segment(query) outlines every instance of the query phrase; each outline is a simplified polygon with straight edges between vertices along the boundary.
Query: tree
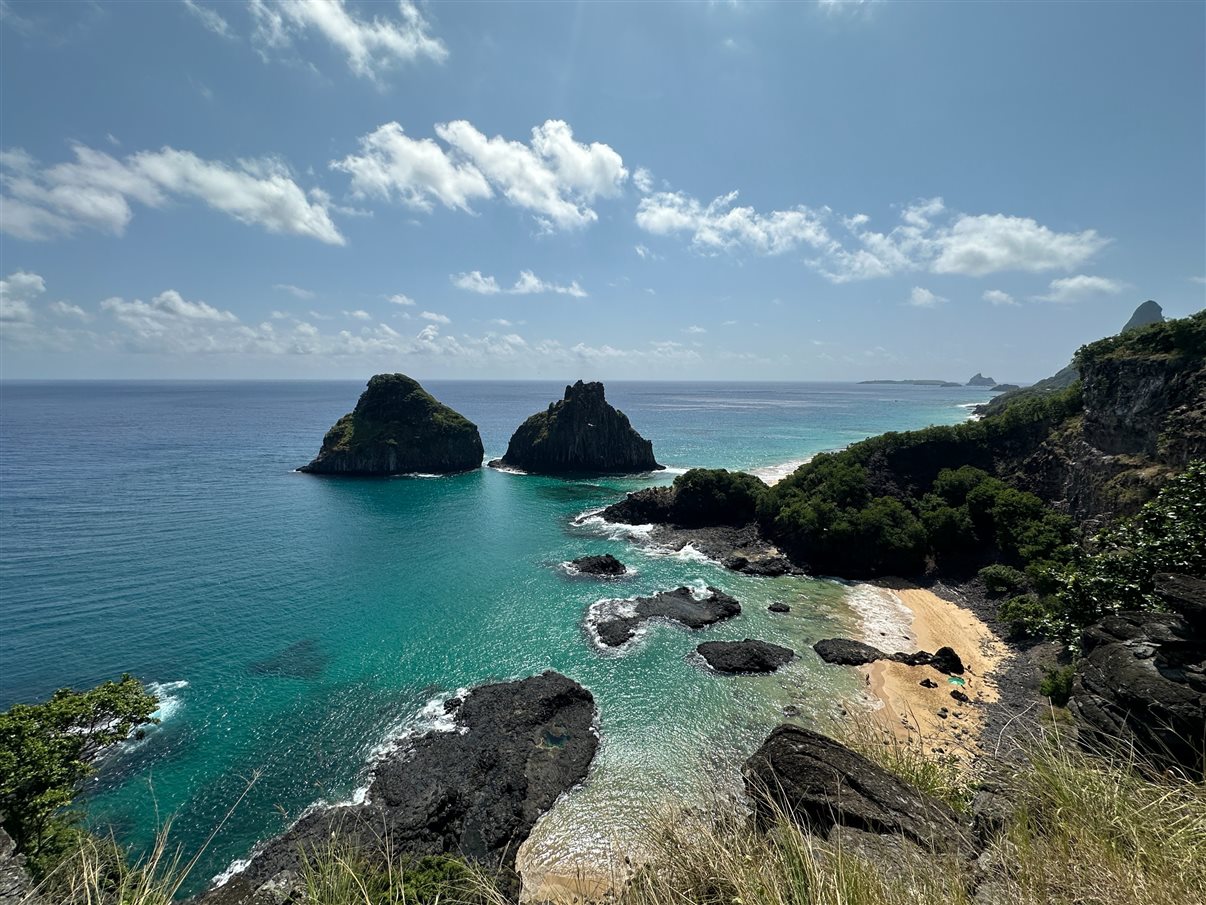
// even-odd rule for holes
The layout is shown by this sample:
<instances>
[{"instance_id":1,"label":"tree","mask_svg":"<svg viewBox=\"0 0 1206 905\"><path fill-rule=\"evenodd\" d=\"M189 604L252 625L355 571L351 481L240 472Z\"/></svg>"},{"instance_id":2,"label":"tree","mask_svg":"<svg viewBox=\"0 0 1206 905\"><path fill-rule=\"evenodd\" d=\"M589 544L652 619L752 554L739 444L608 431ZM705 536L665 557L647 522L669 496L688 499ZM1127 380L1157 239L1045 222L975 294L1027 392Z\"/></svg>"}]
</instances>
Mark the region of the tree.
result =
<instances>
[{"instance_id":1,"label":"tree","mask_svg":"<svg viewBox=\"0 0 1206 905\"><path fill-rule=\"evenodd\" d=\"M85 779L94 771L93 762L102 750L133 735L141 737L141 726L159 722L152 716L159 702L137 679L125 674L118 682L110 681L84 692L61 688L46 702L32 705L18 704L0 716L0 819L20 850L36 856L69 822L61 813L73 800Z\"/></svg>"}]
</instances>

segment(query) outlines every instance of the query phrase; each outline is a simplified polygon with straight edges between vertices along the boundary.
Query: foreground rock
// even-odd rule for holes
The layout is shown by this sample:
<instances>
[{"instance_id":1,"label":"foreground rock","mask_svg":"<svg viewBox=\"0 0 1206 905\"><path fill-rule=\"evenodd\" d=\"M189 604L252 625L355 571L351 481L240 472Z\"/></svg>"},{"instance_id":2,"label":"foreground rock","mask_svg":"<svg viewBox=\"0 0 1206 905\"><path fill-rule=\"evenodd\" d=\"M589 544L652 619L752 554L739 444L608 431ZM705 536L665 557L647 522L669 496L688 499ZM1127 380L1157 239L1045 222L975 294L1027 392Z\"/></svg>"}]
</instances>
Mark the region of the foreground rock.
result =
<instances>
[{"instance_id":1,"label":"foreground rock","mask_svg":"<svg viewBox=\"0 0 1206 905\"><path fill-rule=\"evenodd\" d=\"M617 577L627 574L628 570L624 564L611 554L603 554L580 557L571 561L571 565L581 574L608 577Z\"/></svg>"},{"instance_id":2,"label":"foreground rock","mask_svg":"<svg viewBox=\"0 0 1206 905\"><path fill-rule=\"evenodd\" d=\"M697 646L696 650L713 670L721 673L734 674L766 673L773 672L790 662L796 654L791 649L759 640L747 639L740 641L715 641L705 642Z\"/></svg>"},{"instance_id":3,"label":"foreground rock","mask_svg":"<svg viewBox=\"0 0 1206 905\"><path fill-rule=\"evenodd\" d=\"M904 836L932 852L950 852L970 850L970 838L955 812L943 802L922 793L868 759L832 739L788 723L777 727L745 765L743 772L747 792L754 802L756 817L762 825L770 825L783 813L812 831L825 836L836 827L847 827L872 833Z\"/></svg>"},{"instance_id":4,"label":"foreground rock","mask_svg":"<svg viewBox=\"0 0 1206 905\"><path fill-rule=\"evenodd\" d=\"M34 893L35 885L26 871L23 856L16 854L13 841L6 831L0 828L0 905L38 905L42 901Z\"/></svg>"},{"instance_id":5,"label":"foreground rock","mask_svg":"<svg viewBox=\"0 0 1206 905\"><path fill-rule=\"evenodd\" d=\"M377 767L365 805L321 809L302 818L283 835L269 842L244 871L202 897L203 903L227 905L285 901L298 887L303 852L323 849L335 834L371 853L458 854L489 868L512 868L516 851L540 816L565 792L584 779L598 744L592 726L596 712L591 692L564 676L552 671L523 680L482 686L471 691L454 711L458 731L429 733L399 746Z\"/></svg>"},{"instance_id":6,"label":"foreground rock","mask_svg":"<svg viewBox=\"0 0 1206 905\"><path fill-rule=\"evenodd\" d=\"M1082 640L1082 658L1076 665L1069 708L1080 724L1084 738L1090 745L1121 743L1134 745L1155 762L1182 769L1193 777L1202 777L1206 738L1206 580L1164 574L1157 579L1157 589L1172 613L1124 612L1110 615L1085 631Z\"/></svg>"},{"instance_id":7,"label":"foreground rock","mask_svg":"<svg viewBox=\"0 0 1206 905\"><path fill-rule=\"evenodd\" d=\"M736 599L713 587L707 587L708 596L697 600L690 588L682 586L674 590L661 592L651 597L637 598L631 608L631 615L613 615L600 619L595 628L600 642L607 647L618 647L631 639L642 624L651 619L663 619L678 622L692 629L698 629L738 615L742 608Z\"/></svg>"},{"instance_id":8,"label":"foreground rock","mask_svg":"<svg viewBox=\"0 0 1206 905\"><path fill-rule=\"evenodd\" d=\"M627 416L607 403L602 382L585 383L580 381L566 388L563 400L550 404L547 410L531 416L514 432L504 456L489 463L493 467L504 466L542 474L588 474L631 473L662 469L655 459L651 442L640 436L632 427Z\"/></svg>"},{"instance_id":9,"label":"foreground rock","mask_svg":"<svg viewBox=\"0 0 1206 905\"><path fill-rule=\"evenodd\" d=\"M484 451L477 427L454 410L436 400L415 381L403 374L380 374L371 378L352 412L340 418L325 436L318 456L298 471L316 474L341 475L388 475L414 473L445 474L467 471L481 467Z\"/></svg>"},{"instance_id":10,"label":"foreground rock","mask_svg":"<svg viewBox=\"0 0 1206 905\"><path fill-rule=\"evenodd\" d=\"M813 645L815 652L827 663L843 665L862 665L881 660L888 660L914 666L928 665L948 675L962 674L965 670L962 660L952 648L945 646L935 652L919 651L910 653L898 652L889 654L873 646L855 640L839 639L821 639Z\"/></svg>"}]
</instances>

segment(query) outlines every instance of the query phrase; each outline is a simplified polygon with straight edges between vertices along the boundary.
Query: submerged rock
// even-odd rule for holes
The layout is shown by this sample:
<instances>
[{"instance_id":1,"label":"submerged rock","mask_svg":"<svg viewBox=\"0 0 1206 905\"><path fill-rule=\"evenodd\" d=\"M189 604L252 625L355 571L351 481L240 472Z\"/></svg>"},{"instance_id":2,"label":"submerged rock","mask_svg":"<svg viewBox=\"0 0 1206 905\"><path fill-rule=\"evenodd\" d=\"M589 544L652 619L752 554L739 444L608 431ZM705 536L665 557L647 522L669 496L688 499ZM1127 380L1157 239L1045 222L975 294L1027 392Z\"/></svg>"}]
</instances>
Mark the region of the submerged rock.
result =
<instances>
[{"instance_id":1,"label":"submerged rock","mask_svg":"<svg viewBox=\"0 0 1206 905\"><path fill-rule=\"evenodd\" d=\"M581 574L609 577L617 577L627 574L628 570L624 564L611 554L593 555L580 557L571 561L571 565Z\"/></svg>"},{"instance_id":2,"label":"submerged rock","mask_svg":"<svg viewBox=\"0 0 1206 905\"><path fill-rule=\"evenodd\" d=\"M682 586L674 590L661 592L651 597L637 598L633 606L633 616L613 616L599 621L595 628L601 644L610 647L617 647L632 639L641 624L655 617L678 622L692 629L698 629L738 615L742 607L736 599L713 587L707 587L708 596L701 600L696 598L689 587Z\"/></svg>"},{"instance_id":3,"label":"submerged rock","mask_svg":"<svg viewBox=\"0 0 1206 905\"><path fill-rule=\"evenodd\" d=\"M540 474L611 473L631 473L662 469L655 459L651 442L640 436L632 427L627 416L606 402L602 383L579 381L566 388L563 400L550 404L547 410L531 416L514 432L504 456L489 463L493 467L505 466Z\"/></svg>"},{"instance_id":4,"label":"submerged rock","mask_svg":"<svg viewBox=\"0 0 1206 905\"><path fill-rule=\"evenodd\" d=\"M477 427L454 410L436 400L415 381L403 374L379 374L371 378L352 412L340 418L325 436L318 456L298 471L316 474L339 475L388 475L414 473L450 474L481 467L484 450Z\"/></svg>"},{"instance_id":5,"label":"submerged rock","mask_svg":"<svg viewBox=\"0 0 1206 905\"><path fill-rule=\"evenodd\" d=\"M712 669L718 672L731 674L764 673L773 672L790 662L796 653L788 648L763 641L748 638L742 641L713 641L701 643L696 649Z\"/></svg>"},{"instance_id":6,"label":"submerged rock","mask_svg":"<svg viewBox=\"0 0 1206 905\"><path fill-rule=\"evenodd\" d=\"M948 805L919 791L891 773L833 739L795 725L785 724L778 726L743 767L746 788L755 805L755 815L761 824L770 826L783 814L823 836L839 825L878 834L903 836L934 852L951 852L969 849L970 840L957 815Z\"/></svg>"},{"instance_id":7,"label":"submerged rock","mask_svg":"<svg viewBox=\"0 0 1206 905\"><path fill-rule=\"evenodd\" d=\"M242 872L200 898L207 905L247 905L293 899L266 897L266 891L297 892L304 852L321 851L335 836L361 848L368 856L379 853L426 855L457 854L488 868L511 869L517 851L540 816L552 806L559 796L583 780L599 744L593 729L595 706L591 692L564 676L552 671L526 679L473 688L455 711L456 731L433 731L402 744L377 767L365 805L321 808L304 816L286 833L270 841Z\"/></svg>"}]
</instances>

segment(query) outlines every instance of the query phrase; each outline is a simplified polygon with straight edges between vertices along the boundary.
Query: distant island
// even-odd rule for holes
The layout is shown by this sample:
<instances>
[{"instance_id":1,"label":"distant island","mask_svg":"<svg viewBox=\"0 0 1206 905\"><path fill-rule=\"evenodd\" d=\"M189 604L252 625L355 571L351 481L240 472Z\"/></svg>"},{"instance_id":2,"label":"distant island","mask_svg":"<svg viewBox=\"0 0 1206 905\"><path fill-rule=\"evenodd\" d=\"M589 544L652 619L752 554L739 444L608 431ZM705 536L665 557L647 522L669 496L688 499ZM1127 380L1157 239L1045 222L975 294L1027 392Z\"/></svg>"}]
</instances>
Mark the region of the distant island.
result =
<instances>
[{"instance_id":1,"label":"distant island","mask_svg":"<svg viewBox=\"0 0 1206 905\"><path fill-rule=\"evenodd\" d=\"M869 380L859 381L859 384L868 385L906 385L940 387L960 387L964 385L955 382L939 380L905 379L901 380L885 379L878 379L874 380Z\"/></svg>"}]
</instances>

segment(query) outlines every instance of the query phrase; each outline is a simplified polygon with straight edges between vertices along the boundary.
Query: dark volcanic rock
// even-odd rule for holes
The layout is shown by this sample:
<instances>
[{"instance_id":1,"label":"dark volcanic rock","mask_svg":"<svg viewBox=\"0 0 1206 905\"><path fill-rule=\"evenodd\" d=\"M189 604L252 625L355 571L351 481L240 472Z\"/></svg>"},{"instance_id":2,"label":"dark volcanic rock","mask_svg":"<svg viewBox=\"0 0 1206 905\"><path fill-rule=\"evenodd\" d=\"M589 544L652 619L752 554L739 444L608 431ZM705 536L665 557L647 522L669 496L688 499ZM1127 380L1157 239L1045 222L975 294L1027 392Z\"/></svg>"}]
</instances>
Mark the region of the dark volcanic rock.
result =
<instances>
[{"instance_id":1,"label":"dark volcanic rock","mask_svg":"<svg viewBox=\"0 0 1206 905\"><path fill-rule=\"evenodd\" d=\"M621 576L627 573L627 567L610 553L602 555L593 555L580 557L571 561L571 565L581 574L609 577Z\"/></svg>"},{"instance_id":2,"label":"dark volcanic rock","mask_svg":"<svg viewBox=\"0 0 1206 905\"><path fill-rule=\"evenodd\" d=\"M788 604L778 601L771 603L768 607L768 612L783 614L788 613L792 610Z\"/></svg>"},{"instance_id":3,"label":"dark volcanic rock","mask_svg":"<svg viewBox=\"0 0 1206 905\"><path fill-rule=\"evenodd\" d=\"M599 744L592 727L595 711L593 696L584 687L553 671L527 679L478 687L467 695L455 715L459 731L432 732L405 743L377 767L366 804L322 809L306 815L283 835L270 841L243 872L201 898L206 905L269 902L259 890L296 884L302 851L322 850L336 831L368 853L458 854L489 868L509 868L537 819L565 792L583 779Z\"/></svg>"},{"instance_id":4,"label":"dark volcanic rock","mask_svg":"<svg viewBox=\"0 0 1206 905\"><path fill-rule=\"evenodd\" d=\"M633 616L612 616L601 619L596 626L596 632L602 644L609 647L620 646L631 639L641 624L650 619L657 618L679 622L691 629L698 629L738 615L741 610L740 603L734 598L712 587L708 587L709 596L701 600L696 599L690 588L683 586L674 590L661 592L651 597L637 598L633 606Z\"/></svg>"},{"instance_id":5,"label":"dark volcanic rock","mask_svg":"<svg viewBox=\"0 0 1206 905\"><path fill-rule=\"evenodd\" d=\"M298 471L332 475L388 475L414 473L448 474L471 470L481 467L484 450L477 427L455 411L437 401L415 381L402 374L380 374L371 378L352 412L344 416L327 432L318 456Z\"/></svg>"},{"instance_id":6,"label":"dark volcanic rock","mask_svg":"<svg viewBox=\"0 0 1206 905\"><path fill-rule=\"evenodd\" d=\"M1138 306L1120 332L1125 333L1154 324L1163 323L1164 319L1162 308L1156 301L1148 299Z\"/></svg>"},{"instance_id":7,"label":"dark volcanic rock","mask_svg":"<svg viewBox=\"0 0 1206 905\"><path fill-rule=\"evenodd\" d=\"M1159 573L1154 576L1155 590L1169 609L1182 615L1190 627L1199 635L1206 635L1206 579L1198 578L1171 573Z\"/></svg>"},{"instance_id":8,"label":"dark volcanic rock","mask_svg":"<svg viewBox=\"0 0 1206 905\"><path fill-rule=\"evenodd\" d=\"M886 653L870 645L849 639L822 639L813 645L815 652L827 663L845 665L862 665L890 657Z\"/></svg>"},{"instance_id":9,"label":"dark volcanic rock","mask_svg":"<svg viewBox=\"0 0 1206 905\"><path fill-rule=\"evenodd\" d=\"M563 400L551 404L547 410L531 416L514 432L504 456L489 465L511 467L542 474L609 473L634 473L664 468L654 458L652 444L633 429L627 417L605 401L603 383L580 381L566 388Z\"/></svg>"},{"instance_id":10,"label":"dark volcanic rock","mask_svg":"<svg viewBox=\"0 0 1206 905\"><path fill-rule=\"evenodd\" d=\"M743 768L746 788L755 804L755 814L761 824L769 825L782 813L812 829L826 835L836 824L879 834L902 835L933 851L948 852L968 849L969 837L954 811L944 803L922 793L858 753L829 738L794 725L784 724L775 729Z\"/></svg>"},{"instance_id":11,"label":"dark volcanic rock","mask_svg":"<svg viewBox=\"0 0 1206 905\"><path fill-rule=\"evenodd\" d=\"M937 650L930 659L930 664L939 671L949 675L962 675L965 669L961 659L955 651L947 645Z\"/></svg>"},{"instance_id":12,"label":"dark volcanic rock","mask_svg":"<svg viewBox=\"0 0 1206 905\"><path fill-rule=\"evenodd\" d=\"M1076 663L1069 709L1081 724L1082 734L1090 744L1132 743L1157 762L1181 768L1196 777L1202 776L1206 728L1206 626L1192 624L1178 613L1124 612L1110 615L1085 631L1082 638L1082 659ZM1165 576L1162 588L1193 588L1192 580L1174 582Z\"/></svg>"},{"instance_id":13,"label":"dark volcanic rock","mask_svg":"<svg viewBox=\"0 0 1206 905\"><path fill-rule=\"evenodd\" d=\"M26 870L24 856L16 854L14 842L4 829L0 828L0 905L38 905L42 900L35 895L35 885Z\"/></svg>"},{"instance_id":14,"label":"dark volcanic rock","mask_svg":"<svg viewBox=\"0 0 1206 905\"><path fill-rule=\"evenodd\" d=\"M606 507L601 514L604 519L611 522L636 525L653 524L668 524L671 520L671 510L674 497L672 487L652 487L629 493L624 500Z\"/></svg>"},{"instance_id":15,"label":"dark volcanic rock","mask_svg":"<svg viewBox=\"0 0 1206 905\"><path fill-rule=\"evenodd\" d=\"M992 387L996 386L996 381L990 377L986 377L978 371L966 384L970 387Z\"/></svg>"},{"instance_id":16,"label":"dark volcanic rock","mask_svg":"<svg viewBox=\"0 0 1206 905\"><path fill-rule=\"evenodd\" d=\"M762 641L748 638L742 641L712 641L702 643L695 648L713 670L723 673L735 674L772 672L792 661L795 655L794 650Z\"/></svg>"}]
</instances>

